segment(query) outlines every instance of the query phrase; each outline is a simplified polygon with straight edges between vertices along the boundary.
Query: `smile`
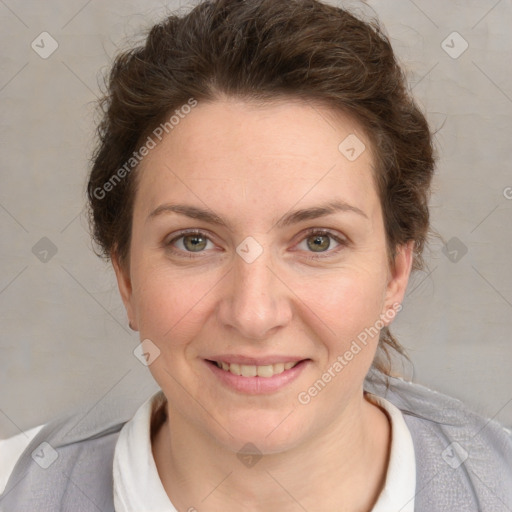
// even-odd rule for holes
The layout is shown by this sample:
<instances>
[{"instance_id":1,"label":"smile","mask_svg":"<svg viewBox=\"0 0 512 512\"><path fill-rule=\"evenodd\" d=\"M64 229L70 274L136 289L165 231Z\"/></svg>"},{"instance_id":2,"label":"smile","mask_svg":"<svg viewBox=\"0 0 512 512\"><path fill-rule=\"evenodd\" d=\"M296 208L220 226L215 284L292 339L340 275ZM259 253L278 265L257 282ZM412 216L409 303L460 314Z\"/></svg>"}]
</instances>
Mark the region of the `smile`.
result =
<instances>
[{"instance_id":1,"label":"smile","mask_svg":"<svg viewBox=\"0 0 512 512\"><path fill-rule=\"evenodd\" d=\"M247 365L232 363L231 364L221 361L214 361L218 368L238 376L249 377L257 377L270 378L292 368L298 364L298 361L292 362L280 363L257 366L255 365Z\"/></svg>"},{"instance_id":2,"label":"smile","mask_svg":"<svg viewBox=\"0 0 512 512\"><path fill-rule=\"evenodd\" d=\"M247 357L234 356L229 358L236 360L232 362L225 361L228 357L217 360L211 359L204 360L213 376L224 386L236 392L240 393L256 395L276 392L290 385L313 362L309 359L293 360L283 357L274 358L280 362L273 363L270 357L257 361ZM247 363L259 362L261 364L249 364Z\"/></svg>"}]
</instances>

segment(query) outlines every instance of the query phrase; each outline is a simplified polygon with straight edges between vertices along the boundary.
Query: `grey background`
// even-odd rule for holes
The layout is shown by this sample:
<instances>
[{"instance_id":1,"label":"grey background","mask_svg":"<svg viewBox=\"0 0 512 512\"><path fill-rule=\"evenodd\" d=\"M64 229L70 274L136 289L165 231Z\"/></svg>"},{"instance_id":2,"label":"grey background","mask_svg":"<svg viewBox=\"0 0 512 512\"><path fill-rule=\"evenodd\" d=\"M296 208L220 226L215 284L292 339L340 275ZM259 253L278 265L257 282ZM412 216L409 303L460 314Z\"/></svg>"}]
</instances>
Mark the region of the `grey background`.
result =
<instances>
[{"instance_id":1,"label":"grey background","mask_svg":"<svg viewBox=\"0 0 512 512\"><path fill-rule=\"evenodd\" d=\"M0 439L42 423L83 402L98 408L117 398L131 397L136 405L157 388L147 370L132 353L140 340L128 327L111 268L93 254L83 211L88 163L94 140L95 104L101 72L105 70L117 49L140 40L140 33L179 4L144 0L0 1L0 41L2 46L0 88L1 119L0 256L0 303L2 334L0 341ZM418 382L461 399L482 414L512 426L512 275L511 262L512 186L512 66L512 0L449 1L441 0L342 2L363 15L375 12L383 23L401 62L406 66L410 86L433 126L441 128L436 137L440 158L431 205L433 226L445 240L434 239L426 255L429 269L412 277L402 312L394 323L394 332L410 354L415 367L404 370ZM59 43L56 51L44 60L30 45L45 30ZM457 31L470 46L455 59L465 42L452 32ZM43 50L50 48L48 38Z\"/></svg>"}]
</instances>

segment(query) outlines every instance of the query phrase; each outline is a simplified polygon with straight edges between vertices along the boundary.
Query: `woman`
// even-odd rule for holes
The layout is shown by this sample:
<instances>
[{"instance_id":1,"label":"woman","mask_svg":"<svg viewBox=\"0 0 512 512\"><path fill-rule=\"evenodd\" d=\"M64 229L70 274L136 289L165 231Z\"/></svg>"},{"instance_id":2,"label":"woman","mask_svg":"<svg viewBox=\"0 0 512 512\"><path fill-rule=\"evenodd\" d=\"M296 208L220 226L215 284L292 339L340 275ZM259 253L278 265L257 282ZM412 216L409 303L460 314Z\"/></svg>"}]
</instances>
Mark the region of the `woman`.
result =
<instances>
[{"instance_id":1,"label":"woman","mask_svg":"<svg viewBox=\"0 0 512 512\"><path fill-rule=\"evenodd\" d=\"M382 511L512 510L512 438L499 424L474 414L456 400L392 376L387 350L402 352L388 327L400 309L411 271L423 268L422 252L429 230L428 200L434 165L432 138L424 116L407 93L404 76L379 25L363 22L344 10L312 0L223 0L201 3L184 17L172 16L152 28L144 45L119 55L113 66L88 187L94 236L104 256L111 259L131 328L141 333L139 355L162 390L147 400L131 418L88 417L76 431L76 415L46 425L25 450L12 475L0 503L2 510L205 511Z\"/></svg>"}]
</instances>

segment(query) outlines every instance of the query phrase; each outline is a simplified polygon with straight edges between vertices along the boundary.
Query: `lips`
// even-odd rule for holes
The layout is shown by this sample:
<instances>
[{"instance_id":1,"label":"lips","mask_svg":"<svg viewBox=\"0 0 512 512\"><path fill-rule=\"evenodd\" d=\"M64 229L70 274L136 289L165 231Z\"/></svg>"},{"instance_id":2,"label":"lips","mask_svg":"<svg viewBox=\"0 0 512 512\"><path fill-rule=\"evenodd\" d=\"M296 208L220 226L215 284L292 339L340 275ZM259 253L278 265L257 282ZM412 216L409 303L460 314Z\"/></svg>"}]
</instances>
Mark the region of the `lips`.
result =
<instances>
[{"instance_id":1,"label":"lips","mask_svg":"<svg viewBox=\"0 0 512 512\"><path fill-rule=\"evenodd\" d=\"M217 355L211 358L205 359L204 362L220 383L235 392L254 395L272 393L276 392L287 387L303 373L313 362L309 359L302 359L291 356L273 356L258 358L254 358L242 356Z\"/></svg>"}]
</instances>

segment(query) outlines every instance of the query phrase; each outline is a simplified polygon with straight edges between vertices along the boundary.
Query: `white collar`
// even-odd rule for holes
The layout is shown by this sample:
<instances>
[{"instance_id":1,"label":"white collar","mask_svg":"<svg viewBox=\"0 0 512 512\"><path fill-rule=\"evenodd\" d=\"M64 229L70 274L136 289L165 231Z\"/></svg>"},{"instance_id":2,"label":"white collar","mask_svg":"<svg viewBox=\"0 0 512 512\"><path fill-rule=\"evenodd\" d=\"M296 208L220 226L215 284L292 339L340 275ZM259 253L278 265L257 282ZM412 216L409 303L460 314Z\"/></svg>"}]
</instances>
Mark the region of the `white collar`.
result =
<instances>
[{"instance_id":1,"label":"white collar","mask_svg":"<svg viewBox=\"0 0 512 512\"><path fill-rule=\"evenodd\" d=\"M370 393L365 395L373 402L382 407L387 413L391 423L392 434L391 449L384 488L381 492L378 499L371 512L414 512L414 499L416 492L416 465L414 447L411 435L400 410L393 404L384 398Z\"/></svg>"},{"instance_id":2,"label":"white collar","mask_svg":"<svg viewBox=\"0 0 512 512\"><path fill-rule=\"evenodd\" d=\"M161 390L142 404L133 417L121 429L115 448L113 467L114 503L116 512L177 512L168 497L160 479L152 452L150 433L151 418L154 407L162 399ZM399 409L391 403L381 397L367 393L368 398L382 407L388 414L392 427L392 437L391 450L385 484L377 502L370 512L414 512L414 499L416 483L416 468L413 442L408 428Z\"/></svg>"},{"instance_id":3,"label":"white collar","mask_svg":"<svg viewBox=\"0 0 512 512\"><path fill-rule=\"evenodd\" d=\"M132 418L121 429L115 448L113 465L114 505L116 512L177 512L168 497L160 479L152 451L150 432L151 416L155 405L161 396L159 391L143 403Z\"/></svg>"}]
</instances>

